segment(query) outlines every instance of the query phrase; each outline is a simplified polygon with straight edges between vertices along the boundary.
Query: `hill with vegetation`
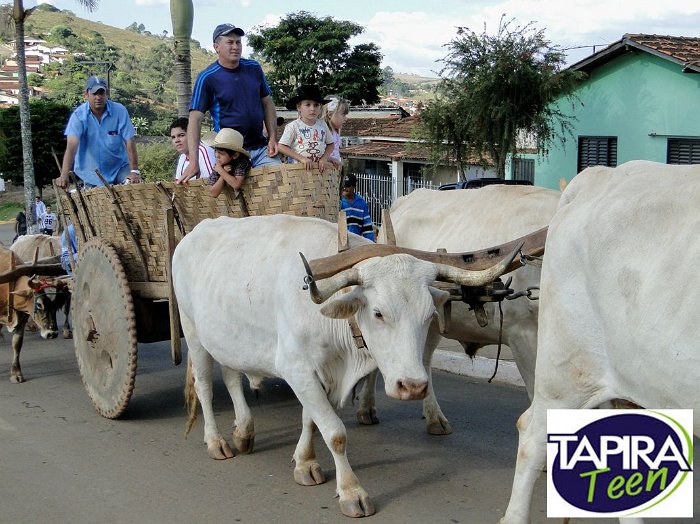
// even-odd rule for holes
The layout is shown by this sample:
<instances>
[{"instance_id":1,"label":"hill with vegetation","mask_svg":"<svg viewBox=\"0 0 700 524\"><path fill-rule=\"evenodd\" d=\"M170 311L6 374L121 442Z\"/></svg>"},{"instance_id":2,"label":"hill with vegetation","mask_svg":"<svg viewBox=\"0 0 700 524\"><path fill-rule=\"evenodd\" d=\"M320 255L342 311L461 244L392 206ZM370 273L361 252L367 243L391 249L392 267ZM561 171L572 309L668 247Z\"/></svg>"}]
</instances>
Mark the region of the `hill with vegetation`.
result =
<instances>
[{"instance_id":1,"label":"hill with vegetation","mask_svg":"<svg viewBox=\"0 0 700 524\"><path fill-rule=\"evenodd\" d=\"M81 101L85 78L91 73L110 78L111 97L127 106L141 134L168 134L167 126L176 114L176 98L174 68L173 37L166 34L152 34L143 25L136 22L123 29L83 19L70 10L59 10L47 4L41 4L27 20L25 27L26 38L41 38L51 44L67 48L74 55L62 63L52 63L44 68L43 75L31 75L28 83L42 88L50 99L73 106ZM217 58L215 54L202 48L198 41L192 40L191 48L193 77ZM98 64L88 64L84 62L103 62ZM164 13L169 8L163 6Z\"/></svg>"}]
</instances>

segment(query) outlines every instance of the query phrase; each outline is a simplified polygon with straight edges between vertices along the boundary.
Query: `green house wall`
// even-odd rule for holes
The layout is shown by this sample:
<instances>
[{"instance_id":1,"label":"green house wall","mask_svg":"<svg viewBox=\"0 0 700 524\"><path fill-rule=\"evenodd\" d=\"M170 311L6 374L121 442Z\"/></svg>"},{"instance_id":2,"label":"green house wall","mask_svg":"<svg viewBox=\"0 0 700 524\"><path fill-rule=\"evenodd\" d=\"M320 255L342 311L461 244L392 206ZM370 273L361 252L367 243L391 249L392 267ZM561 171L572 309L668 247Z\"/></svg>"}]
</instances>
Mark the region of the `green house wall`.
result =
<instances>
[{"instance_id":1,"label":"green house wall","mask_svg":"<svg viewBox=\"0 0 700 524\"><path fill-rule=\"evenodd\" d=\"M666 163L668 138L700 138L700 73L683 73L681 65L642 51L634 51L625 54L593 70L577 91L580 103L558 102L560 108L564 113L576 116L573 125L573 136L568 136L564 146L557 143L546 157L539 155L519 155L523 158L535 158L535 185L557 189L561 178L571 180L577 173L578 136L617 137L617 164L636 159L645 159Z\"/></svg>"}]
</instances>

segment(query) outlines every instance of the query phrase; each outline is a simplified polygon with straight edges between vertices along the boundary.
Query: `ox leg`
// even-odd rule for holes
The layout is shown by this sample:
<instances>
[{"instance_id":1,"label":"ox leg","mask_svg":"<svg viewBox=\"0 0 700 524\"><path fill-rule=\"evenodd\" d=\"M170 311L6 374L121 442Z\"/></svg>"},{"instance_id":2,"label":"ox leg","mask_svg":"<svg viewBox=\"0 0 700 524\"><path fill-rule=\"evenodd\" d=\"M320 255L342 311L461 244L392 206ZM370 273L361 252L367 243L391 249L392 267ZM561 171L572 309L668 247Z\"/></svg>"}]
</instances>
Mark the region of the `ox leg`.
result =
<instances>
[{"instance_id":1,"label":"ox leg","mask_svg":"<svg viewBox=\"0 0 700 524\"><path fill-rule=\"evenodd\" d=\"M308 409L304 408L302 414L303 423L301 436L294 452L293 459L295 463L294 475L294 479L299 485L310 486L323 484L326 480L322 470L316 459L313 442L313 438L316 428Z\"/></svg>"},{"instance_id":2,"label":"ox leg","mask_svg":"<svg viewBox=\"0 0 700 524\"><path fill-rule=\"evenodd\" d=\"M501 520L501 524L526 524L530 522L530 505L535 483L546 462L546 408L540 407L536 399L528 409L522 414L517 423L519 434L519 441L516 466L510 500L505 515Z\"/></svg>"},{"instance_id":3,"label":"ox leg","mask_svg":"<svg viewBox=\"0 0 700 524\"><path fill-rule=\"evenodd\" d=\"M12 341L13 357L10 369L10 383L21 383L26 382L21 370L20 361L20 353L22 348L25 329L29 316L27 314L16 311L17 322L13 332Z\"/></svg>"},{"instance_id":4,"label":"ox leg","mask_svg":"<svg viewBox=\"0 0 700 524\"><path fill-rule=\"evenodd\" d=\"M204 441L207 446L207 452L210 457L217 460L232 458L234 454L226 441L221 435L217 426L212 405L213 394L212 383L212 374L213 360L211 356L203 347L195 337L188 337L189 354L192 362L196 393L202 408L204 420Z\"/></svg>"},{"instance_id":5,"label":"ox leg","mask_svg":"<svg viewBox=\"0 0 700 524\"><path fill-rule=\"evenodd\" d=\"M62 308L63 313L65 318L63 328L63 332L62 334L64 339L72 339L72 331L69 320L69 314L71 302L71 296L69 295L64 304Z\"/></svg>"},{"instance_id":6,"label":"ox leg","mask_svg":"<svg viewBox=\"0 0 700 524\"><path fill-rule=\"evenodd\" d=\"M307 383L294 382L293 377L284 377L290 385L301 402L307 417L314 422L320 431L327 446L333 455L336 471L336 490L338 495L341 512L345 515L351 517L358 517L369 516L375 514L375 509L367 493L360 484L349 463L346 452L347 442L347 436L345 427L328 400L326 393L319 382ZM312 428L306 423L297 449L301 451L314 449L307 444L311 437ZM305 457L300 455L300 460Z\"/></svg>"},{"instance_id":7,"label":"ox leg","mask_svg":"<svg viewBox=\"0 0 700 524\"><path fill-rule=\"evenodd\" d=\"M434 323L427 337L423 361L429 379L426 396L423 401L423 416L426 421L426 428L428 433L434 435L447 435L452 433L452 429L447 419L442 412L433 389L432 372L432 358L435 350L439 342L440 337Z\"/></svg>"},{"instance_id":8,"label":"ox leg","mask_svg":"<svg viewBox=\"0 0 700 524\"><path fill-rule=\"evenodd\" d=\"M234 405L235 418L233 436L233 442L236 448L242 453L252 453L254 446L254 441L255 435L253 417L245 398L242 381L242 374L239 372L228 367L222 366L222 375Z\"/></svg>"},{"instance_id":9,"label":"ox leg","mask_svg":"<svg viewBox=\"0 0 700 524\"><path fill-rule=\"evenodd\" d=\"M379 424L376 408L376 385L379 371L376 369L365 377L363 386L358 397L359 405L356 414L357 419L359 424L368 425Z\"/></svg>"}]
</instances>

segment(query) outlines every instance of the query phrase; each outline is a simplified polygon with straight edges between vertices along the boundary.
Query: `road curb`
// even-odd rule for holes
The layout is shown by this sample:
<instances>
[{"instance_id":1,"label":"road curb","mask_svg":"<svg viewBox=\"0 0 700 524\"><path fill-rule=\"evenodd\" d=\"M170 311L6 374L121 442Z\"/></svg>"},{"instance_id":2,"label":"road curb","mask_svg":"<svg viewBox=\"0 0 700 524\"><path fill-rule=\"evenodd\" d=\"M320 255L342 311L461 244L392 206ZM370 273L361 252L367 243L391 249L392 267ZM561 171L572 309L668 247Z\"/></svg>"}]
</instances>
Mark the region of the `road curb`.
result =
<instances>
[{"instance_id":1,"label":"road curb","mask_svg":"<svg viewBox=\"0 0 700 524\"><path fill-rule=\"evenodd\" d=\"M470 358L465 354L438 349L434 352L432 363L433 368L455 374L488 380L493 374L496 363L495 359L477 356ZM517 369L515 362L508 360L501 360L498 367L498 371L492 382L508 384L521 387L525 387L524 383Z\"/></svg>"}]
</instances>

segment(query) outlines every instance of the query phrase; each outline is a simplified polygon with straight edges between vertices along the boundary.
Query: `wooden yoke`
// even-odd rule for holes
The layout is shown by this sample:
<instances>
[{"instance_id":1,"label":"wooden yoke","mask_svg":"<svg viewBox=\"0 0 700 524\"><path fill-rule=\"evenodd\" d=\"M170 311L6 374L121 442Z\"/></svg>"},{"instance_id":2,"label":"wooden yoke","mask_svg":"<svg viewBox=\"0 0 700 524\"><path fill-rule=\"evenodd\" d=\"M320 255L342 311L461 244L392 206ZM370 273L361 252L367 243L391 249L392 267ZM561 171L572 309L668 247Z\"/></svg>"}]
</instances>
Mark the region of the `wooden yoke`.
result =
<instances>
[{"instance_id":1,"label":"wooden yoke","mask_svg":"<svg viewBox=\"0 0 700 524\"><path fill-rule=\"evenodd\" d=\"M404 253L429 262L449 265L462 269L477 271L486 269L501 261L522 242L521 254L527 256L539 256L543 254L547 232L547 226L540 230L503 244L474 252L454 253L431 252L399 247L394 245L375 244L359 246L338 254L309 261L309 266L315 279L320 280L328 278L362 261L373 257ZM512 271L522 266L523 262L517 257L508 266L506 272Z\"/></svg>"}]
</instances>

